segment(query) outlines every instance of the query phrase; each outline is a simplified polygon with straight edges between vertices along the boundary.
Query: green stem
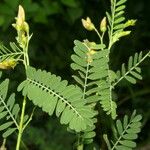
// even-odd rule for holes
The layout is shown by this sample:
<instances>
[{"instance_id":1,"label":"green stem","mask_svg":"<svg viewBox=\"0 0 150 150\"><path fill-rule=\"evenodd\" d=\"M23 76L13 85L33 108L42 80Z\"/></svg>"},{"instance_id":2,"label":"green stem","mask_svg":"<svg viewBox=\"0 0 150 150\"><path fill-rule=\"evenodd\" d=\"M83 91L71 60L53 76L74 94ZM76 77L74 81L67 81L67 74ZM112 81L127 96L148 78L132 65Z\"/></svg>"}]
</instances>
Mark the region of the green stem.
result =
<instances>
[{"instance_id":1,"label":"green stem","mask_svg":"<svg viewBox=\"0 0 150 150\"><path fill-rule=\"evenodd\" d=\"M23 132L24 130L30 122L32 119L34 112L36 108L37 107L34 107L29 119L28 120L24 126L23 127Z\"/></svg>"},{"instance_id":2,"label":"green stem","mask_svg":"<svg viewBox=\"0 0 150 150\"><path fill-rule=\"evenodd\" d=\"M23 102L23 104L22 109L20 122L19 127L19 132L17 141L16 150L19 150L22 136L23 130L23 124L25 112L26 101L26 97L24 97Z\"/></svg>"},{"instance_id":3,"label":"green stem","mask_svg":"<svg viewBox=\"0 0 150 150\"><path fill-rule=\"evenodd\" d=\"M82 141L83 140L81 136L81 133L80 133L78 134L77 135L77 145L76 149L79 150L83 150L84 145Z\"/></svg>"},{"instance_id":4,"label":"green stem","mask_svg":"<svg viewBox=\"0 0 150 150\"><path fill-rule=\"evenodd\" d=\"M112 89L113 88L123 79L129 74L130 74L131 71L132 73L132 69L133 70L138 66L148 57L149 57L150 53L149 51L142 59L131 68L122 76L112 85Z\"/></svg>"},{"instance_id":5,"label":"green stem","mask_svg":"<svg viewBox=\"0 0 150 150\"><path fill-rule=\"evenodd\" d=\"M83 101L85 99L87 87L87 83L89 72L89 62L87 63L86 72L84 84L83 95Z\"/></svg>"},{"instance_id":6,"label":"green stem","mask_svg":"<svg viewBox=\"0 0 150 150\"><path fill-rule=\"evenodd\" d=\"M121 134L120 136L114 144L111 150L115 150L116 148L116 147L122 138L123 136L126 132L131 123L131 120L129 123Z\"/></svg>"},{"instance_id":7,"label":"green stem","mask_svg":"<svg viewBox=\"0 0 150 150\"><path fill-rule=\"evenodd\" d=\"M94 29L101 41L102 43L102 38L100 34L96 28L94 28Z\"/></svg>"},{"instance_id":8,"label":"green stem","mask_svg":"<svg viewBox=\"0 0 150 150\"><path fill-rule=\"evenodd\" d=\"M24 50L25 60L25 67L26 69L28 65L29 67L29 60L28 53L28 49L30 37L28 34L27 38L28 36L28 41Z\"/></svg>"},{"instance_id":9,"label":"green stem","mask_svg":"<svg viewBox=\"0 0 150 150\"><path fill-rule=\"evenodd\" d=\"M19 150L22 136L24 128L23 126L25 113L26 103L26 95L23 100L22 109L20 121L19 128L18 138L17 139L16 150ZM30 39L29 34L26 36L28 37L27 42L25 46L23 52L24 50L24 62L25 68L26 70L28 65L29 67L29 63L28 50L29 41Z\"/></svg>"},{"instance_id":10,"label":"green stem","mask_svg":"<svg viewBox=\"0 0 150 150\"><path fill-rule=\"evenodd\" d=\"M83 150L84 145L82 144L81 144L77 146L77 150Z\"/></svg>"},{"instance_id":11,"label":"green stem","mask_svg":"<svg viewBox=\"0 0 150 150\"><path fill-rule=\"evenodd\" d=\"M94 29L100 40L101 44L103 44L103 39L105 32L101 33L103 34L101 36L100 34L96 28Z\"/></svg>"},{"instance_id":12,"label":"green stem","mask_svg":"<svg viewBox=\"0 0 150 150\"><path fill-rule=\"evenodd\" d=\"M1 148L0 146L0 150L5 150L6 148L5 147L6 143L6 139L3 139L3 142Z\"/></svg>"},{"instance_id":13,"label":"green stem","mask_svg":"<svg viewBox=\"0 0 150 150\"><path fill-rule=\"evenodd\" d=\"M112 42L113 34L114 29L113 31L114 26L115 12L116 4L116 0L112 1L114 2L111 1L112 8L111 12L112 10L112 14L111 18L112 16L112 21L110 27L109 41L109 44L108 49L110 50L112 46L113 42L112 44L113 40Z\"/></svg>"}]
</instances>

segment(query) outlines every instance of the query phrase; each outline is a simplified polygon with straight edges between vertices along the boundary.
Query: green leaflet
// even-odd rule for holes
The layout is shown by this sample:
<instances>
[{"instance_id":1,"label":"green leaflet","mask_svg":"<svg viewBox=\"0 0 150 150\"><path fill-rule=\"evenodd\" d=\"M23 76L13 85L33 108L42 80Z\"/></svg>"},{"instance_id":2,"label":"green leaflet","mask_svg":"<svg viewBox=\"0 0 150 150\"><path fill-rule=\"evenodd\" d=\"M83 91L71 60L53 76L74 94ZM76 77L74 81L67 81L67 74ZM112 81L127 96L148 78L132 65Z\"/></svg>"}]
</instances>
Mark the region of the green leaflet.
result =
<instances>
[{"instance_id":1,"label":"green leaflet","mask_svg":"<svg viewBox=\"0 0 150 150\"><path fill-rule=\"evenodd\" d=\"M9 80L7 79L1 83L0 86L0 119L5 119L2 122L0 126L0 131L4 132L3 133L3 137L5 138L11 134L17 129L19 128L18 125L17 121L16 120L18 116L19 112L20 109L18 104L15 104L15 94L12 94L6 102L6 98L8 89ZM14 123L15 125L17 127L14 127Z\"/></svg>"},{"instance_id":2,"label":"green leaflet","mask_svg":"<svg viewBox=\"0 0 150 150\"><path fill-rule=\"evenodd\" d=\"M117 6L124 4L127 0L119 0L116 5Z\"/></svg>"},{"instance_id":3,"label":"green leaflet","mask_svg":"<svg viewBox=\"0 0 150 150\"><path fill-rule=\"evenodd\" d=\"M8 130L7 131L3 133L3 137L6 138L17 130L17 128L8 128Z\"/></svg>"},{"instance_id":4,"label":"green leaflet","mask_svg":"<svg viewBox=\"0 0 150 150\"><path fill-rule=\"evenodd\" d=\"M81 89L72 85L67 85L67 81L61 81L61 78L51 74L52 73L40 70L37 70L31 67L28 67L26 72L27 76L27 79L20 84L18 88L18 92L22 90L23 96L27 95L28 98L36 105L42 108L42 110L46 112L50 115L52 115L55 111L57 116L60 116L60 122L63 124L69 124L70 129L74 130L78 132L85 130L88 126L92 126L94 124L93 123L92 119L95 114L95 113L89 106L84 103L86 102L82 100L82 94Z\"/></svg>"},{"instance_id":5,"label":"green leaflet","mask_svg":"<svg viewBox=\"0 0 150 150\"><path fill-rule=\"evenodd\" d=\"M127 149L131 150L136 147L136 143L133 141L138 138L138 135L136 135L140 132L141 128L141 122L142 116L140 115L136 115L136 111L134 111L129 120L126 114L122 122L119 120L116 121L116 126L117 136L113 142L111 150L129 150ZM109 150L110 149L110 142L109 142L108 137L106 140L106 134L104 140L105 138L106 143L109 143L109 144L106 144L109 146Z\"/></svg>"},{"instance_id":6,"label":"green leaflet","mask_svg":"<svg viewBox=\"0 0 150 150\"><path fill-rule=\"evenodd\" d=\"M103 137L106 143L108 150L111 150L111 146L106 133L105 135L104 133Z\"/></svg>"}]
</instances>

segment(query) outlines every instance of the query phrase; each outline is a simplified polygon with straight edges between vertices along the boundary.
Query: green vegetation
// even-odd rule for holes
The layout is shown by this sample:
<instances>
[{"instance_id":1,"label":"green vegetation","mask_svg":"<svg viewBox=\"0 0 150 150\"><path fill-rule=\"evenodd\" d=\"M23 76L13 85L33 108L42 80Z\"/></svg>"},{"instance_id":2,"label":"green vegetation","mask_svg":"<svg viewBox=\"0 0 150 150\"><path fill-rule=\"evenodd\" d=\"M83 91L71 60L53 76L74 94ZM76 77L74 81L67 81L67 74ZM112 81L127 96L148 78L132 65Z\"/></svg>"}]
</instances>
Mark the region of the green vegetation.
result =
<instances>
[{"instance_id":1,"label":"green vegetation","mask_svg":"<svg viewBox=\"0 0 150 150\"><path fill-rule=\"evenodd\" d=\"M46 52L39 51L37 55L31 50L49 41L43 37L44 35L36 35L33 29L34 34L30 34L32 27L26 21L25 14L23 7L19 4L18 14L16 18L16 22L12 25L17 32L16 41L5 44L1 43L0 48L0 67L2 71L0 89L0 129L3 140L1 145L1 149L12 147L17 150L24 149L38 149L51 150L74 149L80 150L87 149L95 150L99 149L120 150L124 149L131 150L137 146L138 140L138 134L143 126L147 126L149 111L144 114L142 121L142 116L133 109L143 109L137 106L136 96L137 97L148 91L137 86L136 90L137 94L133 92L133 87L143 79L143 72L140 65L149 60L150 55L150 51L145 51L137 52L132 56L130 56L122 66L120 62L115 66L117 57L115 53L115 49L119 48L120 39L130 34L132 26L135 26L137 20L127 20L125 14L126 0L110 0L111 8L106 12L106 16L101 19L98 29L89 17L82 19L82 25L86 30L95 32L98 38L90 36L84 40L74 40L74 52L71 56L71 63L73 81L69 76L67 80L62 80L67 72L60 71L62 66L61 57L64 59L70 55L63 51L56 51L64 44L70 46L65 38L61 39L58 35L59 31L52 31L52 43L58 42L58 44L51 44L54 51ZM83 12L82 6L82 2L72 0L66 1L46 1L36 3L29 0L21 3L26 9L30 4L30 8L26 13L28 17L29 14L30 19L34 18L34 22L37 22L41 31L41 25L46 27L44 30L48 32L46 26L49 16L54 15L63 15L64 11L68 13L64 17L68 25L66 32L70 33L69 28ZM12 14L18 5L19 1L11 2L5 0L2 6L0 20L1 26L4 26L3 31L4 32L11 20L5 22L5 15ZM54 64L58 63L58 71L56 65L49 73L42 68L48 68L53 66L43 62L50 62ZM132 108L127 102L127 108L122 109L121 104L132 98L133 100ZM128 97L119 101L123 91ZM63 23L59 32L65 36L65 28L62 32ZM30 44L30 41L35 35L37 40ZM120 64L122 70L118 70L118 65ZM50 57L44 56L44 54L49 53ZM128 91L132 94L130 98ZM61 54L55 57L56 53ZM64 61L65 64L70 61ZM141 138L146 135L140 135ZM141 106L147 105L143 103Z\"/></svg>"}]
</instances>

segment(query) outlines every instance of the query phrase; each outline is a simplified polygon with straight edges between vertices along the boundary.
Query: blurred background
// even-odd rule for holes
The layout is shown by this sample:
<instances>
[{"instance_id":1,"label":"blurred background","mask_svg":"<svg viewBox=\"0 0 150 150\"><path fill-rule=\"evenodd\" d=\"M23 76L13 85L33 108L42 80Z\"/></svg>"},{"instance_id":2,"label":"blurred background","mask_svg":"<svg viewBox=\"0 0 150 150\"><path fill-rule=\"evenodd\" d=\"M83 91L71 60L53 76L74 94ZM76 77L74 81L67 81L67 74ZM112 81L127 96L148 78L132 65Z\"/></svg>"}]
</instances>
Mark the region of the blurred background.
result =
<instances>
[{"instance_id":1,"label":"blurred background","mask_svg":"<svg viewBox=\"0 0 150 150\"><path fill-rule=\"evenodd\" d=\"M61 76L63 79L67 79L71 83L73 83L72 76L73 72L70 68L71 61L70 57L73 52L73 42L75 39L82 40L87 38L91 41L98 41L97 35L92 32L88 32L83 29L81 22L81 18L86 18L88 15L98 28L101 20L105 15L105 10L109 11L110 7L109 0L0 0L0 41L7 45L9 41L14 41L16 34L15 30L12 28L11 24L15 22L14 17L17 16L18 5L21 4L24 8L26 12L26 19L30 26L30 33L34 33L31 40L29 49L30 59L30 63L33 67L44 69ZM117 97L119 119L125 114L130 114L135 109L143 115L143 122L142 131L139 135L139 139L137 140L138 146L137 150L150 150L150 60L145 60L143 64L141 65L143 74L143 81L138 81L136 85L132 85L127 82L121 82L113 94ZM150 48L150 0L128 0L125 16L129 19L137 19L136 27L133 27L131 35L122 39L122 40L113 47L111 57L111 67L115 70L120 69L120 67L123 62L127 62L129 56L137 52L143 51L145 54ZM54 116L50 117L37 108L35 114L31 123L25 132L23 139L22 150L72 150L75 140L75 135L68 133L65 126L61 126L58 119ZM97 149L105 143L102 140L102 134L109 130L109 118L106 122L106 116L101 112L101 116L98 116L99 121L96 129L97 135L94 140L94 143L85 147L88 150L93 150L91 146L96 145ZM10 91L16 92L17 85L24 79L24 74L22 66L18 65L14 70L5 71L2 79L5 77L11 78ZM7 142L8 150L13 150L15 145L16 137L14 134ZM31 113L33 106L30 101L27 106L27 112ZM22 102L22 97L18 94L18 103ZM100 108L98 107L100 112Z\"/></svg>"}]
</instances>

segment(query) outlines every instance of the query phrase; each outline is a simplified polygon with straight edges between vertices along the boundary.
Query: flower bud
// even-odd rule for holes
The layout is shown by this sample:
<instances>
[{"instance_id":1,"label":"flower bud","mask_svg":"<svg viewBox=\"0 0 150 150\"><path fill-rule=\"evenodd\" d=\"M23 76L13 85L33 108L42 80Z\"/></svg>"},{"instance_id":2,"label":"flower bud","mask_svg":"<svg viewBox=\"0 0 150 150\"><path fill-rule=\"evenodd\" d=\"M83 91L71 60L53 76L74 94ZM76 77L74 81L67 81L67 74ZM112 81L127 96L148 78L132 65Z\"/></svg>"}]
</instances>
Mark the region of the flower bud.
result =
<instances>
[{"instance_id":1,"label":"flower bud","mask_svg":"<svg viewBox=\"0 0 150 150\"><path fill-rule=\"evenodd\" d=\"M4 61L0 63L0 69L9 69L13 68L14 70L14 68L17 64L17 61L14 59L7 59L9 60L4 60Z\"/></svg>"},{"instance_id":2,"label":"flower bud","mask_svg":"<svg viewBox=\"0 0 150 150\"><path fill-rule=\"evenodd\" d=\"M29 26L27 22L24 22L23 24L23 28L26 33L29 33Z\"/></svg>"},{"instance_id":3,"label":"flower bud","mask_svg":"<svg viewBox=\"0 0 150 150\"><path fill-rule=\"evenodd\" d=\"M89 47L92 47L96 45L96 43L94 42L89 42Z\"/></svg>"},{"instance_id":4,"label":"flower bud","mask_svg":"<svg viewBox=\"0 0 150 150\"><path fill-rule=\"evenodd\" d=\"M92 23L90 18L88 16L85 21L85 19L80 20L82 21L82 26L83 24L84 28L90 31L94 30L95 27L93 23Z\"/></svg>"},{"instance_id":5,"label":"flower bud","mask_svg":"<svg viewBox=\"0 0 150 150\"><path fill-rule=\"evenodd\" d=\"M14 19L16 19L16 23L11 25L17 30L17 35L16 39L20 47L23 48L25 47L28 39L29 33L29 26L27 22L25 20L25 12L22 6L20 5L19 4L18 14L16 18Z\"/></svg>"},{"instance_id":6,"label":"flower bud","mask_svg":"<svg viewBox=\"0 0 150 150\"><path fill-rule=\"evenodd\" d=\"M100 25L100 30L101 32L105 32L107 29L107 24L106 17L104 17L101 22Z\"/></svg>"},{"instance_id":7,"label":"flower bud","mask_svg":"<svg viewBox=\"0 0 150 150\"><path fill-rule=\"evenodd\" d=\"M16 26L17 26L21 29L22 28L25 21L25 13L23 7L20 5L19 4L18 15L16 19Z\"/></svg>"}]
</instances>

